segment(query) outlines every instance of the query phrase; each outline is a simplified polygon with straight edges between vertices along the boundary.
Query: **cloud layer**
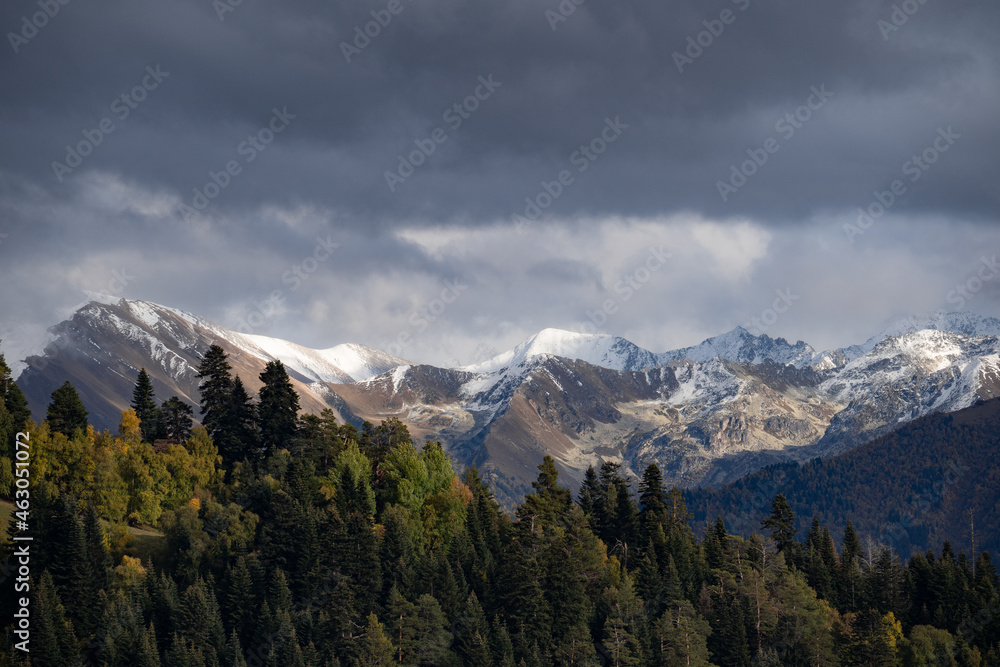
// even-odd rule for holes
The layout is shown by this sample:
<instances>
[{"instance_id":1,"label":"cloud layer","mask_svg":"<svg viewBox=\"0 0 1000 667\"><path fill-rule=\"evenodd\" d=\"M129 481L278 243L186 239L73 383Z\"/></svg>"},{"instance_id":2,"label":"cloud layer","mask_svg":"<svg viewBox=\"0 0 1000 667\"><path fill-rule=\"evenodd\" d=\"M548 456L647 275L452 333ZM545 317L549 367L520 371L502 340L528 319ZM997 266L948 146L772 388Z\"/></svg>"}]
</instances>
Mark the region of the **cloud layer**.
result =
<instances>
[{"instance_id":1,"label":"cloud layer","mask_svg":"<svg viewBox=\"0 0 1000 667\"><path fill-rule=\"evenodd\" d=\"M6 348L54 323L91 291L156 301L317 347L348 341L399 348L403 356L436 363L467 363L543 327L578 328L612 300L603 328L655 350L688 344L761 316L783 289L801 297L766 330L823 347L858 342L897 314L938 309L996 313L996 292L988 282L968 298L948 296L989 260L998 244L1000 8L989 2L850 2L825 4L744 0L705 3L504 1L496 4L428 0L275 3L179 1L168 4L11 2L0 10L6 43L0 51L0 253L3 263L0 333ZM660 248L671 256L655 271L640 268Z\"/></svg>"}]
</instances>

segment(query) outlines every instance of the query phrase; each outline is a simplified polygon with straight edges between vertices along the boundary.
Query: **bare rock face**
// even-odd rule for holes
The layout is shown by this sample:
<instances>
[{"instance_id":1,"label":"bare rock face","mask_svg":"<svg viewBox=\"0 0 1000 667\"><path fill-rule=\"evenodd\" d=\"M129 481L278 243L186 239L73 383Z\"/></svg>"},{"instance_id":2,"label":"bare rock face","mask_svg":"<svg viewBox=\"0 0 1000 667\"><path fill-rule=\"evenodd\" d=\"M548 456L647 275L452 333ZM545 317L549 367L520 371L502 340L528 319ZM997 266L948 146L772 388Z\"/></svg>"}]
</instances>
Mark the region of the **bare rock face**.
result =
<instances>
[{"instance_id":1,"label":"bare rock face","mask_svg":"<svg viewBox=\"0 0 1000 667\"><path fill-rule=\"evenodd\" d=\"M609 459L622 463L626 472L637 477L649 463L657 462L667 483L687 487L727 483L772 463L825 456L845 451L929 412L956 410L1000 394L1000 321L963 314L904 319L862 345L825 352L737 329L690 348L655 354L618 337L544 330L509 351L474 366L452 369L416 364L355 344L314 351L282 340L236 333L197 317L155 304L122 300L114 305L91 303L51 330L53 340L42 354L32 357L18 380L37 419L43 416L52 390L68 378L78 389L96 427L116 428L121 410L127 409L139 367L147 368L160 401L175 394L192 404L198 404L196 369L201 355L213 342L225 348L235 371L251 391L259 390L258 375L269 360L283 360L308 412L333 408L341 420L357 424L397 417L407 424L416 441L440 440L458 468L476 464L502 503L514 503L529 490L543 455L554 457L564 483L577 488L587 467Z\"/></svg>"}]
</instances>

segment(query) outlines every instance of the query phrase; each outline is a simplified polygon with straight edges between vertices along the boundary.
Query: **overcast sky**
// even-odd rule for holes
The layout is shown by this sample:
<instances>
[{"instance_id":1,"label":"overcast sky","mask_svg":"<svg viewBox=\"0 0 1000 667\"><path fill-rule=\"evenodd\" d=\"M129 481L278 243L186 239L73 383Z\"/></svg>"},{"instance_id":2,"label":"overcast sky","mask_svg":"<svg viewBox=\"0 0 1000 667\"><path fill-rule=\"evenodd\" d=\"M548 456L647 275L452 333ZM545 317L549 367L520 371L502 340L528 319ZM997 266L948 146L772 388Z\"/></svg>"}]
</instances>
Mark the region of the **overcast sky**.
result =
<instances>
[{"instance_id":1,"label":"overcast sky","mask_svg":"<svg viewBox=\"0 0 1000 667\"><path fill-rule=\"evenodd\" d=\"M148 300L193 312L228 326L320 347L355 341L438 365L473 363L547 326L580 331L589 321L656 352L691 344L739 325L825 348L861 342L898 316L942 310L998 314L1000 276L989 265L1000 247L1000 4L986 0L816 1L505 0L359 0L285 3L257 0L49 1L8 0L0 11L0 334L9 357L95 292ZM859 222L859 207L883 214Z\"/></svg>"}]
</instances>

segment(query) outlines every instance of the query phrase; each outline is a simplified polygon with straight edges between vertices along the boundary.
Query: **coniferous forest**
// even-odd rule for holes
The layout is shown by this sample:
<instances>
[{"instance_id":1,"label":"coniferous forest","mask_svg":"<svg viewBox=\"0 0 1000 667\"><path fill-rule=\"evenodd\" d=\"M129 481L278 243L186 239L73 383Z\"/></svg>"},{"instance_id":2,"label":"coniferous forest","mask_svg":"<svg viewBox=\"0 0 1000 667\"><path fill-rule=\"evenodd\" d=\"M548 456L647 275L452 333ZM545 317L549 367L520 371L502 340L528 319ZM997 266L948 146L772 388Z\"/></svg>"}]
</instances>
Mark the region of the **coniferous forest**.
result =
<instances>
[{"instance_id":1,"label":"coniferous forest","mask_svg":"<svg viewBox=\"0 0 1000 667\"><path fill-rule=\"evenodd\" d=\"M30 437L31 653L15 650L13 541L19 532L13 517L4 534L2 665L98 665L139 667L474 666L479 667L733 665L1000 665L1000 582L988 551L955 551L948 541L906 559L856 531L848 516L839 532L814 517L803 535L793 509L780 492L767 499L756 533L744 538L730 533L720 517L697 537L681 491L665 488L658 467L650 465L639 480L629 480L615 462L590 470L576 498L562 485L552 459L542 460L534 489L510 515L501 511L474 467L457 475L439 443L414 443L402 422L394 420L357 427L337 422L332 413L299 416L298 398L280 361L267 364L256 401L232 372L222 348L210 348L200 366L200 406L174 397L159 403L145 371L137 376L132 408L123 412L118 433L94 431L72 384L57 388L45 419L34 423L5 365L1 366L0 436L6 442L0 492L14 499L12 470L15 433L25 424Z\"/></svg>"}]
</instances>

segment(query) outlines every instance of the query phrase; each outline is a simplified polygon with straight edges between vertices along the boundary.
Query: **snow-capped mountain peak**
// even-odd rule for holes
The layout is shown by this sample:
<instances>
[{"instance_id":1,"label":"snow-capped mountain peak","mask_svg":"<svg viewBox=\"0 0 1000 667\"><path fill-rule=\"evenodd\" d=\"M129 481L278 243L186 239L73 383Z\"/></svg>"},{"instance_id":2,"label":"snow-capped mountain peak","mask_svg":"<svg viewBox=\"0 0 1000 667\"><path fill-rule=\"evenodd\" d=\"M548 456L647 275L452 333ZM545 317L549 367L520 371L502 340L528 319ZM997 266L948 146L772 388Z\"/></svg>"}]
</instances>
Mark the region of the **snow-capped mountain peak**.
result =
<instances>
[{"instance_id":1,"label":"snow-capped mountain peak","mask_svg":"<svg viewBox=\"0 0 1000 667\"><path fill-rule=\"evenodd\" d=\"M604 334L586 334L551 328L546 328L528 337L512 349L483 362L457 369L477 373L491 373L506 368L518 367L536 358L548 355L583 361L612 370L637 370L656 366L656 356L621 337Z\"/></svg>"},{"instance_id":2,"label":"snow-capped mountain peak","mask_svg":"<svg viewBox=\"0 0 1000 667\"><path fill-rule=\"evenodd\" d=\"M842 348L838 350L849 362L873 351L886 338L897 338L905 335L927 330L943 331L970 336L979 336L983 335L1000 336L1000 319L963 312L946 313L941 311L927 315L914 315L897 320L862 344Z\"/></svg>"},{"instance_id":3,"label":"snow-capped mountain peak","mask_svg":"<svg viewBox=\"0 0 1000 667\"><path fill-rule=\"evenodd\" d=\"M819 361L818 355L812 347L801 341L791 346L784 338L773 339L763 334L756 336L739 326L721 335L709 338L697 345L670 351L657 355L661 365L675 360L686 359L697 362L706 362L716 358L751 364L759 364L769 360L782 365L790 364L799 367L811 365Z\"/></svg>"}]
</instances>

